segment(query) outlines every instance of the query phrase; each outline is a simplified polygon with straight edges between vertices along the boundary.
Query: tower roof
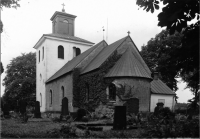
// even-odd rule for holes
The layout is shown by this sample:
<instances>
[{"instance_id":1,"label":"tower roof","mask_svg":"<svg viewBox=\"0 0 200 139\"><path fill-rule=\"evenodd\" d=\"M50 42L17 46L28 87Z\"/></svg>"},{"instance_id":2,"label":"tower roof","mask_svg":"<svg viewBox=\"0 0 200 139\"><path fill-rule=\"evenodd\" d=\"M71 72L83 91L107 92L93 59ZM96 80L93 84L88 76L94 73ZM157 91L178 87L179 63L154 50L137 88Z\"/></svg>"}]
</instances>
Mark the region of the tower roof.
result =
<instances>
[{"instance_id":1,"label":"tower roof","mask_svg":"<svg viewBox=\"0 0 200 139\"><path fill-rule=\"evenodd\" d=\"M53 15L50 20L53 21L54 20L56 16L62 16L67 17L76 18L77 16L63 12L56 11Z\"/></svg>"},{"instance_id":2,"label":"tower roof","mask_svg":"<svg viewBox=\"0 0 200 139\"><path fill-rule=\"evenodd\" d=\"M133 51L134 51L133 47L129 46L128 46L125 52L122 56L117 62L114 66L107 74L105 77L140 77L152 79L150 75L146 70L142 64L138 59L136 55L135 55Z\"/></svg>"}]
</instances>

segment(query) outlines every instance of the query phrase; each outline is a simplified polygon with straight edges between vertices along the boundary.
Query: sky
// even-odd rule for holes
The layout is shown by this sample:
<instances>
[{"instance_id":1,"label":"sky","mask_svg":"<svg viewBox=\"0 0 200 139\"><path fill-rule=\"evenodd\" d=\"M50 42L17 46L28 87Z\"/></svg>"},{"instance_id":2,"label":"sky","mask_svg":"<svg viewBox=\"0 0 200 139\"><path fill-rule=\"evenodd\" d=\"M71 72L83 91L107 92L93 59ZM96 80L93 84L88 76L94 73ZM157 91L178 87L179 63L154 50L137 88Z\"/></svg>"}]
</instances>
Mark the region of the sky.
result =
<instances>
[{"instance_id":1,"label":"sky","mask_svg":"<svg viewBox=\"0 0 200 139\"><path fill-rule=\"evenodd\" d=\"M14 58L21 55L21 53L27 53L36 51L33 47L43 34L52 33L52 23L50 19L53 15L55 11L61 11L63 7L61 4L65 4L64 8L66 13L72 14L77 16L75 20L75 36L85 39L92 42L95 44L103 40L103 35L108 44L110 44L128 35L127 32L130 31L130 35L132 39L135 43L139 50L141 50L141 46L147 44L148 41L165 28L157 27L158 21L157 16L160 11L157 11L154 13L147 12L139 8L136 4L136 0L21 0L19 3L20 7L16 9L3 8L1 12L1 19L3 23L3 32L1 35L1 59L6 72L6 67L10 62ZM192 94L189 89L185 89L186 85L179 79L178 85L179 89L176 93L179 98L177 102L183 103L192 98ZM1 85L1 96L4 92L5 87ZM1 84L5 76L5 71L1 76ZM103 34L103 28L105 29Z\"/></svg>"}]
</instances>

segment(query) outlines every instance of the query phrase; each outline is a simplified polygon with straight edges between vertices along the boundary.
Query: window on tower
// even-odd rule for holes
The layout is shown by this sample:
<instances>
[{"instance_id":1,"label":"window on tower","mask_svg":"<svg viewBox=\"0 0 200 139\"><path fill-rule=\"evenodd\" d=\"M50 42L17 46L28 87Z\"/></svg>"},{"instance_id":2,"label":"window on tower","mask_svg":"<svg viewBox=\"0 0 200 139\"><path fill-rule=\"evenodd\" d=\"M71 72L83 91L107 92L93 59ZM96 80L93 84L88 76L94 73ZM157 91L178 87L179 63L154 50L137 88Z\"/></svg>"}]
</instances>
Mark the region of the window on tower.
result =
<instances>
[{"instance_id":1,"label":"window on tower","mask_svg":"<svg viewBox=\"0 0 200 139\"><path fill-rule=\"evenodd\" d=\"M81 52L80 48L73 47L73 57L75 57L81 54Z\"/></svg>"},{"instance_id":2,"label":"window on tower","mask_svg":"<svg viewBox=\"0 0 200 139\"><path fill-rule=\"evenodd\" d=\"M42 49L42 54L43 52L42 57L42 61L44 58L44 46Z\"/></svg>"},{"instance_id":3,"label":"window on tower","mask_svg":"<svg viewBox=\"0 0 200 139\"><path fill-rule=\"evenodd\" d=\"M68 22L66 19L62 21L65 23L69 23Z\"/></svg>"},{"instance_id":4,"label":"window on tower","mask_svg":"<svg viewBox=\"0 0 200 139\"><path fill-rule=\"evenodd\" d=\"M58 58L63 59L64 59L64 47L61 45L59 45L58 48Z\"/></svg>"},{"instance_id":5,"label":"window on tower","mask_svg":"<svg viewBox=\"0 0 200 139\"><path fill-rule=\"evenodd\" d=\"M40 49L38 54L39 56L39 63L40 61Z\"/></svg>"}]
</instances>

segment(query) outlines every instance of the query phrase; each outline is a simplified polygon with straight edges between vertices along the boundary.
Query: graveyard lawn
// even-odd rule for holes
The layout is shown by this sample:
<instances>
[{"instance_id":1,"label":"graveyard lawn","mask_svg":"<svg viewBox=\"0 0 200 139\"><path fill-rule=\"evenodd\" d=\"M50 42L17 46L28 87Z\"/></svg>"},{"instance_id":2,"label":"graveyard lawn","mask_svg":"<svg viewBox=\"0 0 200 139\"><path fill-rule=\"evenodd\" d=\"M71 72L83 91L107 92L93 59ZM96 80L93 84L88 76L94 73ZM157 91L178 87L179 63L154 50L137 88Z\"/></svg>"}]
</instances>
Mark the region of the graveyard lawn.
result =
<instances>
[{"instance_id":1,"label":"graveyard lawn","mask_svg":"<svg viewBox=\"0 0 200 139\"><path fill-rule=\"evenodd\" d=\"M28 121L27 123L23 123L17 119L4 119L2 120L1 121L1 137L5 137L20 138L32 137L35 138L40 137L38 138L48 137L47 133L52 130L54 129L58 129L60 128L60 124L59 123L55 123L51 121L31 121L33 122Z\"/></svg>"},{"instance_id":2,"label":"graveyard lawn","mask_svg":"<svg viewBox=\"0 0 200 139\"><path fill-rule=\"evenodd\" d=\"M47 120L44 119L40 121L41 120L35 121L28 121L27 123L23 123L20 121L16 119L5 119L1 120L1 137L8 138L55 138L62 137L62 133L61 135L59 132L62 127L62 125L65 123L59 122L61 123L56 122L52 122L52 121L47 119ZM88 136L84 134L81 134L81 132L83 133L82 129L79 135L79 132L76 137L80 137L99 138L99 137L104 138L128 137L135 138L140 137L141 134L145 132L143 129L135 129L133 130L125 130L127 131L121 130L122 131L116 130L96 131L90 131L90 135Z\"/></svg>"}]
</instances>

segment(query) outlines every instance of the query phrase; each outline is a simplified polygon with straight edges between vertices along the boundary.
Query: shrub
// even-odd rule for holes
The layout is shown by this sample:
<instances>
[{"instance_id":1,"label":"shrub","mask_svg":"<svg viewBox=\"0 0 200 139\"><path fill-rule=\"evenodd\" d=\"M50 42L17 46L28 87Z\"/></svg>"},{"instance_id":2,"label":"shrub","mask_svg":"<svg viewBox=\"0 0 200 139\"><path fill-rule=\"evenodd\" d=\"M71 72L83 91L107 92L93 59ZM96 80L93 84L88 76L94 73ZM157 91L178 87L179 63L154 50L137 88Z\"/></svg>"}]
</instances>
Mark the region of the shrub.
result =
<instances>
[{"instance_id":1,"label":"shrub","mask_svg":"<svg viewBox=\"0 0 200 139\"><path fill-rule=\"evenodd\" d=\"M114 114L114 110L109 108L105 105L99 105L95 110L94 114L92 115L98 119L106 118L111 119L113 119Z\"/></svg>"},{"instance_id":2,"label":"shrub","mask_svg":"<svg viewBox=\"0 0 200 139\"><path fill-rule=\"evenodd\" d=\"M86 112L87 113L85 109L78 109L77 112L77 116L76 120L79 121L84 117L82 116L86 116Z\"/></svg>"}]
</instances>

